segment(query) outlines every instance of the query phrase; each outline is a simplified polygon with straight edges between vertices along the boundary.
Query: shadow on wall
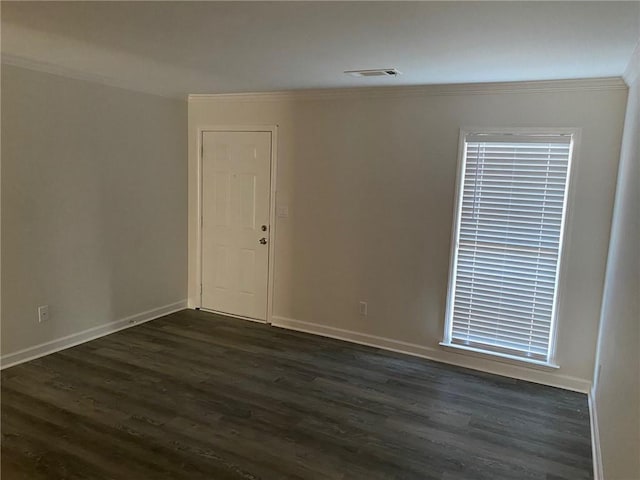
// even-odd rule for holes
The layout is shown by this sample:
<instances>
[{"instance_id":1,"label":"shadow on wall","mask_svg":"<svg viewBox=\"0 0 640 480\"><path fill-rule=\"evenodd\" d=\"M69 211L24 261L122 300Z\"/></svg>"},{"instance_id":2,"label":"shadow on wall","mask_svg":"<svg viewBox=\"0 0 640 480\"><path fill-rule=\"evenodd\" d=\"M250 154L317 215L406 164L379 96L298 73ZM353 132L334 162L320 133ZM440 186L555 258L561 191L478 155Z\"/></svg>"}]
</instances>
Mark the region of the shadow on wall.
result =
<instances>
[{"instance_id":1,"label":"shadow on wall","mask_svg":"<svg viewBox=\"0 0 640 480\"><path fill-rule=\"evenodd\" d=\"M3 173L2 178L2 355L64 337L135 314L182 300L186 295L186 134L185 129L186 105L182 102L3 65L2 140ZM37 306L47 304L50 309L50 319L41 325L37 320Z\"/></svg>"}]
</instances>

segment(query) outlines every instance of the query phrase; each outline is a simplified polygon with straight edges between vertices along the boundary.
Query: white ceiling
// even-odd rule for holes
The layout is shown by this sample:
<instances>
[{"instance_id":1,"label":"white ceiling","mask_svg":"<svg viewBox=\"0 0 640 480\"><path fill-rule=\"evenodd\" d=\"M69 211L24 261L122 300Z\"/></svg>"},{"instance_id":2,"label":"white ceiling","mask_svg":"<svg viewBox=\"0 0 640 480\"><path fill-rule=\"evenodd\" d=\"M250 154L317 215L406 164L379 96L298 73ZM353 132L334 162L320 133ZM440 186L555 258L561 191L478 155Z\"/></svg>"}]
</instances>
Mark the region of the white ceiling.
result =
<instances>
[{"instance_id":1,"label":"white ceiling","mask_svg":"<svg viewBox=\"0 0 640 480\"><path fill-rule=\"evenodd\" d=\"M191 93L217 93L341 87L516 81L621 76L639 38L640 2L300 2L2 2L2 55L5 62L93 79L134 89L175 96ZM405 74L397 78L355 78L341 73L346 70L376 68L396 67Z\"/></svg>"}]
</instances>

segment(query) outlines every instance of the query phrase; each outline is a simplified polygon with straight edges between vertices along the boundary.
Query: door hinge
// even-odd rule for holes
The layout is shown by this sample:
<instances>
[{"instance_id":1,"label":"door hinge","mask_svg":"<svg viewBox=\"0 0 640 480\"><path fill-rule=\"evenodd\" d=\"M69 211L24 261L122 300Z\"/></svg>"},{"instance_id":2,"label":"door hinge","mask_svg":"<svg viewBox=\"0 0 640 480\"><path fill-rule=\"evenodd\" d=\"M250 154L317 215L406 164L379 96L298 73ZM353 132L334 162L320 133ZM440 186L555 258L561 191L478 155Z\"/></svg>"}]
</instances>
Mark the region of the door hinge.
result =
<instances>
[{"instance_id":1,"label":"door hinge","mask_svg":"<svg viewBox=\"0 0 640 480\"><path fill-rule=\"evenodd\" d=\"M203 141L201 141L200 150L201 160L203 157Z\"/></svg>"},{"instance_id":2,"label":"door hinge","mask_svg":"<svg viewBox=\"0 0 640 480\"><path fill-rule=\"evenodd\" d=\"M203 291L203 286L201 282L200 291L200 295L202 295Z\"/></svg>"}]
</instances>

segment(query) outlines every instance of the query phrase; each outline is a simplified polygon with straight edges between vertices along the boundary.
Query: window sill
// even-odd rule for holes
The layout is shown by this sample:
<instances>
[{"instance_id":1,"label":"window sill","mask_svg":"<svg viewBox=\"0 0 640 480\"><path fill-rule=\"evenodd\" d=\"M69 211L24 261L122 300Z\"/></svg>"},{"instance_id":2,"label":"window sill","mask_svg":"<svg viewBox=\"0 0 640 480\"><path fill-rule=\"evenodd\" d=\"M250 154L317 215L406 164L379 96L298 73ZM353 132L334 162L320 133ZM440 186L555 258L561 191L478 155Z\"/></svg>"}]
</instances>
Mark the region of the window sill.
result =
<instances>
[{"instance_id":1,"label":"window sill","mask_svg":"<svg viewBox=\"0 0 640 480\"><path fill-rule=\"evenodd\" d=\"M463 345L441 342L440 345L441 346L456 353L468 355L504 363L543 370L550 371L556 370L560 368L558 364L533 359L529 359L503 353L495 352L491 352L477 348Z\"/></svg>"}]
</instances>

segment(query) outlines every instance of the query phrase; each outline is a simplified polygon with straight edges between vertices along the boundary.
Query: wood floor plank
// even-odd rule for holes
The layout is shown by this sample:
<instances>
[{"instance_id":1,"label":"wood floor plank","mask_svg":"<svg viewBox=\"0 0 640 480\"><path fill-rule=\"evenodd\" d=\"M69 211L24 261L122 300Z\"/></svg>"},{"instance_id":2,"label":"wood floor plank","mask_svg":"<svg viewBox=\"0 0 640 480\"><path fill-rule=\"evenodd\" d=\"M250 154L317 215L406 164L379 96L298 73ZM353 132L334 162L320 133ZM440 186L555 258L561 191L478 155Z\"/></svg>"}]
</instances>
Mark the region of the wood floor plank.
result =
<instances>
[{"instance_id":1,"label":"wood floor plank","mask_svg":"<svg viewBox=\"0 0 640 480\"><path fill-rule=\"evenodd\" d=\"M3 479L262 479L375 480L379 479L462 480L592 480L589 411L585 395L478 372L373 348L192 310L186 310L2 371L2 416L1 473Z\"/></svg>"}]
</instances>

